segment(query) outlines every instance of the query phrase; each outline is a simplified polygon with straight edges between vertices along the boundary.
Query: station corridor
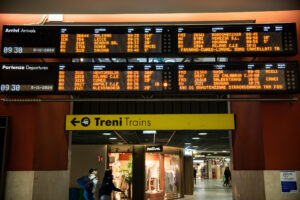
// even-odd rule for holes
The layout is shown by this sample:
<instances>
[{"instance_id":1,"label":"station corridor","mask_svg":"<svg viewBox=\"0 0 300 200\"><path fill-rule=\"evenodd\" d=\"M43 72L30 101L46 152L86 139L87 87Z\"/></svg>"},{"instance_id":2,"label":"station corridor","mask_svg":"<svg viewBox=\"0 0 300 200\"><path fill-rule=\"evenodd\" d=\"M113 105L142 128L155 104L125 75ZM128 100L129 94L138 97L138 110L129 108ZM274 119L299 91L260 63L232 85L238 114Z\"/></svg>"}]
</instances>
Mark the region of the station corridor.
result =
<instances>
[{"instance_id":1,"label":"station corridor","mask_svg":"<svg viewBox=\"0 0 300 200\"><path fill-rule=\"evenodd\" d=\"M185 196L184 200L232 200L232 189L230 188L224 188L222 184L222 181L218 180L213 180L209 179L211 180L197 180L197 185L196 183L195 188L194 195L185 195Z\"/></svg>"}]
</instances>

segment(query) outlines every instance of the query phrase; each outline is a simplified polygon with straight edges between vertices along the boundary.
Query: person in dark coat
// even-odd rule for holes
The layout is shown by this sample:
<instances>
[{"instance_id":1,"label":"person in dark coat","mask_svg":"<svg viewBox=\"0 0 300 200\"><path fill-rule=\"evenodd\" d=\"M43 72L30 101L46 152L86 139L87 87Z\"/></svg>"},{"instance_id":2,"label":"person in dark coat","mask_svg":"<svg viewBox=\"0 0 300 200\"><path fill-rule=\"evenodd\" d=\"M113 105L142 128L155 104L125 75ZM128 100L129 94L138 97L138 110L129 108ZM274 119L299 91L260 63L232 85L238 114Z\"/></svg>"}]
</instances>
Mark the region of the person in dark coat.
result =
<instances>
[{"instance_id":1,"label":"person in dark coat","mask_svg":"<svg viewBox=\"0 0 300 200\"><path fill-rule=\"evenodd\" d=\"M111 200L111 196L112 190L117 191L124 193L123 191L115 187L115 186L112 181L113 179L112 175L112 171L110 170L106 170L104 176L103 181L100 187L99 192L99 196L100 200Z\"/></svg>"},{"instance_id":2,"label":"person in dark coat","mask_svg":"<svg viewBox=\"0 0 300 200\"><path fill-rule=\"evenodd\" d=\"M194 173L194 182L196 185L196 179L197 171L195 167L193 171Z\"/></svg>"},{"instance_id":3,"label":"person in dark coat","mask_svg":"<svg viewBox=\"0 0 300 200\"><path fill-rule=\"evenodd\" d=\"M229 167L226 167L225 171L224 172L225 180L225 184L223 185L227 186L230 186L231 177L231 173L229 169Z\"/></svg>"}]
</instances>

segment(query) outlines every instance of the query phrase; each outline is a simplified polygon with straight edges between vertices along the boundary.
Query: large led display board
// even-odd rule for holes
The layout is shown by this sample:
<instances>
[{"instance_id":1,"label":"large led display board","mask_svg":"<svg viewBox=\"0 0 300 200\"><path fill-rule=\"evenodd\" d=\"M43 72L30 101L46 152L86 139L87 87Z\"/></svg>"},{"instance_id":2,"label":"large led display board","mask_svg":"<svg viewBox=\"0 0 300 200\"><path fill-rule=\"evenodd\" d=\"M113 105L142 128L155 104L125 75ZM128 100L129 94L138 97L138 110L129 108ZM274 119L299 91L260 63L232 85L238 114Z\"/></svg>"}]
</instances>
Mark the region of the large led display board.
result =
<instances>
[{"instance_id":1,"label":"large led display board","mask_svg":"<svg viewBox=\"0 0 300 200\"><path fill-rule=\"evenodd\" d=\"M93 26L3 26L3 33L1 54L5 57L113 57L172 56L199 56L203 55L220 56L274 56L297 55L297 36L295 23L287 23L285 24L243 24L223 25L163 26L107 26L103 27Z\"/></svg>"},{"instance_id":2,"label":"large led display board","mask_svg":"<svg viewBox=\"0 0 300 200\"><path fill-rule=\"evenodd\" d=\"M146 64L140 63L136 64L120 63L101 63L97 64L93 63L4 63L0 64L0 93L5 94L91 94L114 93L202 93L230 94L233 93L249 94L277 93L299 93L299 81L298 62L240 62L238 63L178 63Z\"/></svg>"}]
</instances>

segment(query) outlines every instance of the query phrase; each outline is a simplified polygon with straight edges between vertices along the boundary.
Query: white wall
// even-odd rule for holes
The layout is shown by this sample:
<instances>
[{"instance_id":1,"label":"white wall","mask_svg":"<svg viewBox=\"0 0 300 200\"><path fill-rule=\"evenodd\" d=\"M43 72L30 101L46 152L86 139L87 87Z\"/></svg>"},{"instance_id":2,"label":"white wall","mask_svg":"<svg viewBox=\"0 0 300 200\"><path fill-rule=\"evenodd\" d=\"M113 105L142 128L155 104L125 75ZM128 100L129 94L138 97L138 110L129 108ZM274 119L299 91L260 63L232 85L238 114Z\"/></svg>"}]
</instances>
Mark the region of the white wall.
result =
<instances>
[{"instance_id":1,"label":"white wall","mask_svg":"<svg viewBox=\"0 0 300 200\"><path fill-rule=\"evenodd\" d=\"M68 199L68 193L69 191L67 185L68 187L68 171L35 171L34 183L33 196L33 200L49 200L62 199L60 200Z\"/></svg>"},{"instance_id":2,"label":"white wall","mask_svg":"<svg viewBox=\"0 0 300 200\"><path fill-rule=\"evenodd\" d=\"M253 171L249 170L233 170L231 171L232 177L232 181L233 199L236 200L265 200L264 178L264 171L260 170Z\"/></svg>"},{"instance_id":3,"label":"white wall","mask_svg":"<svg viewBox=\"0 0 300 200\"><path fill-rule=\"evenodd\" d=\"M5 196L5 200L31 200L33 199L33 195L34 175L34 171L7 171L6 183Z\"/></svg>"},{"instance_id":4,"label":"white wall","mask_svg":"<svg viewBox=\"0 0 300 200\"><path fill-rule=\"evenodd\" d=\"M281 188L280 171L275 171L267 170L269 171L264 171L265 189L266 196L266 200L300 200L300 191L299 187L300 181L300 171L298 171L296 172L297 178L297 184L298 192L296 193L283 193L281 192Z\"/></svg>"},{"instance_id":5,"label":"white wall","mask_svg":"<svg viewBox=\"0 0 300 200\"><path fill-rule=\"evenodd\" d=\"M68 199L68 172L66 171L8 171L7 174L6 183L5 200L52 200L56 199L63 200Z\"/></svg>"},{"instance_id":6,"label":"white wall","mask_svg":"<svg viewBox=\"0 0 300 200\"><path fill-rule=\"evenodd\" d=\"M281 188L280 171L278 170L274 171L270 170L258 170L254 171L242 170L232 170L232 182L233 194L234 200L299 200L300 198L299 188L300 180L300 171L297 171L297 181L298 193L282 193Z\"/></svg>"}]
</instances>

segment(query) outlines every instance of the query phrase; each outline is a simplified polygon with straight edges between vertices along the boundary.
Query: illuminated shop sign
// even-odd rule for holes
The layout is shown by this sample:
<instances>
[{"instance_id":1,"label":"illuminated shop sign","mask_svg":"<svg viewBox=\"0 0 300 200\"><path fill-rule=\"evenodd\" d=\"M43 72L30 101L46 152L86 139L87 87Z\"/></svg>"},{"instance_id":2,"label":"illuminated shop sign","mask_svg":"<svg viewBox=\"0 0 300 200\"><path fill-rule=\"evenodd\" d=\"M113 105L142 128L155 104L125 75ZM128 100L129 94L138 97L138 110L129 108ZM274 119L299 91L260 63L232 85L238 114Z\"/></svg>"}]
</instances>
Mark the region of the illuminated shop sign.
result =
<instances>
[{"instance_id":1,"label":"illuminated shop sign","mask_svg":"<svg viewBox=\"0 0 300 200\"><path fill-rule=\"evenodd\" d=\"M162 152L163 150L163 146L161 145L159 146L146 146L146 152Z\"/></svg>"}]
</instances>

